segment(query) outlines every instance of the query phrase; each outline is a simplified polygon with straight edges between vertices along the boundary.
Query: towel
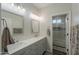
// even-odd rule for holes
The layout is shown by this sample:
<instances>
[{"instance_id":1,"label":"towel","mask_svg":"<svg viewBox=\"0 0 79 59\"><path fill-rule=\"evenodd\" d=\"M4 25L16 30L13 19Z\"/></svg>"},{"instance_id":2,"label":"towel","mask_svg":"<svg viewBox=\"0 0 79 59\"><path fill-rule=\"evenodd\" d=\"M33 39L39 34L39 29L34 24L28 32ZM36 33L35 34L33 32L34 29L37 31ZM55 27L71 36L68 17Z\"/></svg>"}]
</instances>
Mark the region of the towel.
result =
<instances>
[{"instance_id":1,"label":"towel","mask_svg":"<svg viewBox=\"0 0 79 59\"><path fill-rule=\"evenodd\" d=\"M5 27L3 30L2 37L2 52L8 52L7 47L7 45L15 43L14 42L13 38L12 38L9 30L8 27Z\"/></svg>"}]
</instances>

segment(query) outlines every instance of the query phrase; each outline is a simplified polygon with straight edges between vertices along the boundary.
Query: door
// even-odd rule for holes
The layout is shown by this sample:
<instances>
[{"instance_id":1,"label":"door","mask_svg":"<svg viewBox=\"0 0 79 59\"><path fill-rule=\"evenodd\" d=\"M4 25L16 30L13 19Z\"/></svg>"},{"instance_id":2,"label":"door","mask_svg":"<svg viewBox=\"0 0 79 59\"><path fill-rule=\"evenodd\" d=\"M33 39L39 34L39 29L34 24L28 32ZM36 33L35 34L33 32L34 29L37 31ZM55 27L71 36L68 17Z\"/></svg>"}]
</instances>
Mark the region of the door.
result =
<instances>
[{"instance_id":1,"label":"door","mask_svg":"<svg viewBox=\"0 0 79 59\"><path fill-rule=\"evenodd\" d=\"M66 14L62 14L64 15L60 15L54 16L52 17L53 23L53 31L52 29L53 33L53 54L56 55L65 55L66 53L66 33L65 35L66 31L66 24L65 17L66 19Z\"/></svg>"},{"instance_id":2,"label":"door","mask_svg":"<svg viewBox=\"0 0 79 59\"><path fill-rule=\"evenodd\" d=\"M72 34L71 36L72 33L71 28L72 23L71 20L71 12L68 12L64 13L57 14L60 15L66 14L65 20L65 24L66 30L65 28L66 31L65 33L66 39L65 43L66 41L65 45L66 43L66 49L65 50L67 55L71 55L71 51L72 53L71 48L71 40L72 42L71 38ZM53 33L53 35L54 35L54 34Z\"/></svg>"}]
</instances>

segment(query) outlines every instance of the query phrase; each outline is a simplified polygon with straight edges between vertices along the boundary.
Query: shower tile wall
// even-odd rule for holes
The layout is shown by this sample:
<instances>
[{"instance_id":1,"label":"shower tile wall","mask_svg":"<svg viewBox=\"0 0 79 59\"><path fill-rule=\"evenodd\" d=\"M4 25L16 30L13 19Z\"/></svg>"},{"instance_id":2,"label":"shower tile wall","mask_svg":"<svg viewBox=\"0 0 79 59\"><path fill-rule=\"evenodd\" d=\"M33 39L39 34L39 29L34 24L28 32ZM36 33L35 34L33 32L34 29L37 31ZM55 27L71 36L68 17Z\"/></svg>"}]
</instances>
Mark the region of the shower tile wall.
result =
<instances>
[{"instance_id":1,"label":"shower tile wall","mask_svg":"<svg viewBox=\"0 0 79 59\"><path fill-rule=\"evenodd\" d=\"M76 54L79 55L79 25L77 25L77 47Z\"/></svg>"}]
</instances>

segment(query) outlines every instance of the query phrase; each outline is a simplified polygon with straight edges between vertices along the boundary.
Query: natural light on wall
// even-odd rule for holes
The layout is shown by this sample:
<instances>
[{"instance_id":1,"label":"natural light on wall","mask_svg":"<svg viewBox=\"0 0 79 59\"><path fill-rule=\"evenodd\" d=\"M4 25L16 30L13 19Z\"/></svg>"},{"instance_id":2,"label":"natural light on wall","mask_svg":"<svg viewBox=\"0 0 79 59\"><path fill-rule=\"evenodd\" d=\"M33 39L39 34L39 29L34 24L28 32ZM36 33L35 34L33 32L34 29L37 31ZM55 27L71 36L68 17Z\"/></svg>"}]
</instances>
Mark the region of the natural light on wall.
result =
<instances>
[{"instance_id":1,"label":"natural light on wall","mask_svg":"<svg viewBox=\"0 0 79 59\"><path fill-rule=\"evenodd\" d=\"M30 18L37 20L43 20L43 17L38 16L32 13L30 13Z\"/></svg>"},{"instance_id":2,"label":"natural light on wall","mask_svg":"<svg viewBox=\"0 0 79 59\"><path fill-rule=\"evenodd\" d=\"M1 4L2 9L7 11L15 13L20 15L24 15L24 14L26 10L21 6L17 6L13 3L2 3L2 6Z\"/></svg>"}]
</instances>

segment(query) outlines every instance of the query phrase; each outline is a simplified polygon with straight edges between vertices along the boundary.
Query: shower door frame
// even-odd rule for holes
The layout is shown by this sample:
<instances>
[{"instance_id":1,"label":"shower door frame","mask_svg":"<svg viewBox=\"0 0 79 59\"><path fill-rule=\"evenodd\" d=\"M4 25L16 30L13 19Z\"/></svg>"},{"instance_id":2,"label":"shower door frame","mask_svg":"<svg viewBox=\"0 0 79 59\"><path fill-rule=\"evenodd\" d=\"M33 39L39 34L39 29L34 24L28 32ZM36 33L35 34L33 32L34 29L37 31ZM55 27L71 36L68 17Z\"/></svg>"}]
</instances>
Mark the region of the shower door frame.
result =
<instances>
[{"instance_id":1,"label":"shower door frame","mask_svg":"<svg viewBox=\"0 0 79 59\"><path fill-rule=\"evenodd\" d=\"M66 53L67 55L71 55L71 41L70 43L71 39L71 27L72 23L71 18L71 11L66 11L68 12L62 12L53 14L52 17L55 16L62 15L66 14L67 18L66 19L66 34L65 32L66 36ZM53 36L53 32L52 31L53 29L51 29L52 34L52 35ZM53 27L53 25L51 26ZM52 37L52 39L54 38ZM67 21L67 19L68 19L68 20ZM67 25L68 24L70 25ZM53 43L52 44L53 46ZM52 50L53 50L53 49L52 48Z\"/></svg>"}]
</instances>

